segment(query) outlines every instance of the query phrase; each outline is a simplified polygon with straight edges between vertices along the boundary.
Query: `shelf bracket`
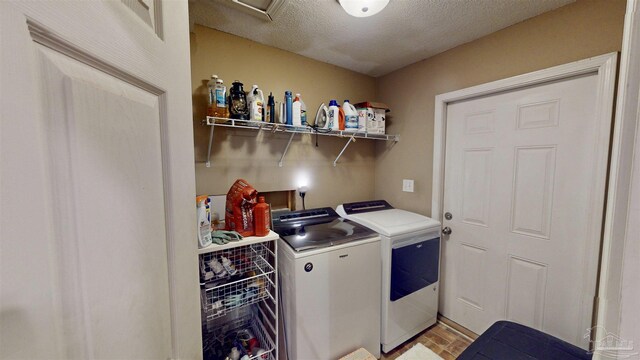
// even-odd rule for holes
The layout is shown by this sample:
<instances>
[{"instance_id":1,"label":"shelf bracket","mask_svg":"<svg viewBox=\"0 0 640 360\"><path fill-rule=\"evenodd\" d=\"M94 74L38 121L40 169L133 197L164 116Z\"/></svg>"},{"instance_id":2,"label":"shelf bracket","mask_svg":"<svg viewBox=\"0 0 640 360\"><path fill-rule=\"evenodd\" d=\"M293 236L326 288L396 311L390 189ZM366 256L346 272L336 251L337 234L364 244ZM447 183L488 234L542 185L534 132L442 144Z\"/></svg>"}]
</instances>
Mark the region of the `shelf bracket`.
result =
<instances>
[{"instance_id":1,"label":"shelf bracket","mask_svg":"<svg viewBox=\"0 0 640 360\"><path fill-rule=\"evenodd\" d=\"M283 162L284 158L285 157L291 143L296 133L294 132L292 132L289 139L287 144L284 150L278 165L281 167L283 166Z\"/></svg>"},{"instance_id":2,"label":"shelf bracket","mask_svg":"<svg viewBox=\"0 0 640 360\"><path fill-rule=\"evenodd\" d=\"M355 142L355 134L356 136L355 132L349 139L341 151L336 158L333 163L333 166L336 167L337 163L337 162L339 159L343 154L350 144L351 142Z\"/></svg>"},{"instance_id":3,"label":"shelf bracket","mask_svg":"<svg viewBox=\"0 0 640 360\"><path fill-rule=\"evenodd\" d=\"M215 126L211 124L210 129L209 140L207 154L207 160L205 164L207 168L211 167L211 162L210 160L211 156L211 152L213 141L214 132Z\"/></svg>"}]
</instances>

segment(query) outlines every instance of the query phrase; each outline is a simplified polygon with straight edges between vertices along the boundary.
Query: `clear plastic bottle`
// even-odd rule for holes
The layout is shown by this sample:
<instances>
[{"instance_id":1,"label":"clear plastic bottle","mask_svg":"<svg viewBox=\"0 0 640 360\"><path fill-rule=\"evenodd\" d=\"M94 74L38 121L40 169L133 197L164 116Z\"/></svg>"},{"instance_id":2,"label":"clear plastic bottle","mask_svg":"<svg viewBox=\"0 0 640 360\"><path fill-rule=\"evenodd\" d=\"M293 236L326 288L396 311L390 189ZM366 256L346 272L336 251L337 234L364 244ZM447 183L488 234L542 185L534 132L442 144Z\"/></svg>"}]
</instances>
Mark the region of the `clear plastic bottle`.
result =
<instances>
[{"instance_id":1,"label":"clear plastic bottle","mask_svg":"<svg viewBox=\"0 0 640 360\"><path fill-rule=\"evenodd\" d=\"M207 116L214 116L215 110L215 93L216 81L219 77L217 75L213 74L210 80L207 84L208 92L208 97L207 95L208 100L207 109Z\"/></svg>"},{"instance_id":2,"label":"clear plastic bottle","mask_svg":"<svg viewBox=\"0 0 640 360\"><path fill-rule=\"evenodd\" d=\"M227 105L227 90L222 79L217 79L215 89L215 101L214 116L224 118L228 118L229 116Z\"/></svg>"}]
</instances>

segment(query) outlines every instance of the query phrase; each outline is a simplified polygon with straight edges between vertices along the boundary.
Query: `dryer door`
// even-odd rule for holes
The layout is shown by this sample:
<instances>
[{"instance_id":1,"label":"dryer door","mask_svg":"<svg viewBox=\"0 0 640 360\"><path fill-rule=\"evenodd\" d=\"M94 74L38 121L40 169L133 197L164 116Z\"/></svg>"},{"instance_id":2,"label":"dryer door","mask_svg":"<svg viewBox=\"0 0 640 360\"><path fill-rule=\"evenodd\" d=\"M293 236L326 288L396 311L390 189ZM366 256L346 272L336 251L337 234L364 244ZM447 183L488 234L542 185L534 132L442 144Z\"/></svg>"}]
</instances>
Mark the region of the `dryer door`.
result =
<instances>
[{"instance_id":1,"label":"dryer door","mask_svg":"<svg viewBox=\"0 0 640 360\"><path fill-rule=\"evenodd\" d=\"M390 300L395 301L426 287L438 281L439 271L440 237L426 236L424 239L392 249Z\"/></svg>"}]
</instances>

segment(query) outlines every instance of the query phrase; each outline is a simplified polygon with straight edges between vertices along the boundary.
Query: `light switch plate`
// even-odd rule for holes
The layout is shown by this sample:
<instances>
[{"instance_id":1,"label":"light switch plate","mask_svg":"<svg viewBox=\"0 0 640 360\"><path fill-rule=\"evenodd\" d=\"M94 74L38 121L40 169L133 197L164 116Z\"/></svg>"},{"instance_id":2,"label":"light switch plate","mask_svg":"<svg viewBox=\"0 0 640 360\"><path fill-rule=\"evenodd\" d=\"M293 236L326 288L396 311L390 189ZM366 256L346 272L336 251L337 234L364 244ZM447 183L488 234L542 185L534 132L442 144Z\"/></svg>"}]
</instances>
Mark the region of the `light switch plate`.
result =
<instances>
[{"instance_id":1,"label":"light switch plate","mask_svg":"<svg viewBox=\"0 0 640 360\"><path fill-rule=\"evenodd\" d=\"M414 180L410 179L403 179L403 184L402 191L405 192L414 192Z\"/></svg>"}]
</instances>

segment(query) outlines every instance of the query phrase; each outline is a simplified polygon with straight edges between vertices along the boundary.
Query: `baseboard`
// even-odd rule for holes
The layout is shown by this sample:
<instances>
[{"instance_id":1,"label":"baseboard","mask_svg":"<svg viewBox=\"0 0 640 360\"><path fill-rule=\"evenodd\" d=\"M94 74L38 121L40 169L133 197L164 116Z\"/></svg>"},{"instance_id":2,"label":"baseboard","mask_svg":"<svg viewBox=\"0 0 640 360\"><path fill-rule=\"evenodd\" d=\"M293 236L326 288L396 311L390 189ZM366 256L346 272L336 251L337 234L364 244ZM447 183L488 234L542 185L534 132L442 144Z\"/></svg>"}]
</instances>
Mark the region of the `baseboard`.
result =
<instances>
[{"instance_id":1,"label":"baseboard","mask_svg":"<svg viewBox=\"0 0 640 360\"><path fill-rule=\"evenodd\" d=\"M477 339L479 335L457 323L445 317L438 313L437 319L439 323L441 323L445 326L457 332L473 341L473 340Z\"/></svg>"}]
</instances>

